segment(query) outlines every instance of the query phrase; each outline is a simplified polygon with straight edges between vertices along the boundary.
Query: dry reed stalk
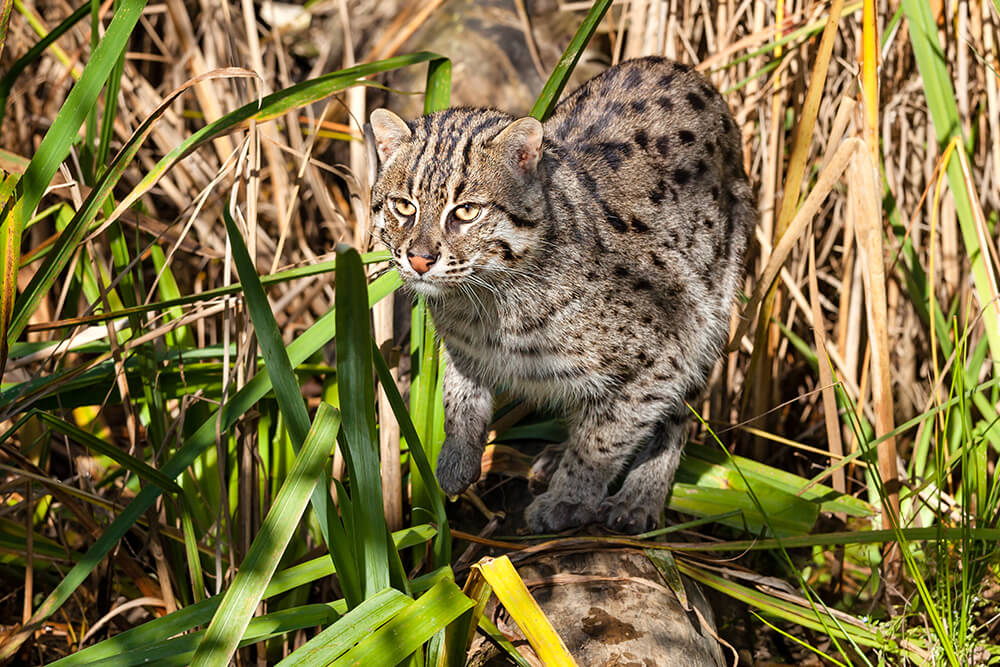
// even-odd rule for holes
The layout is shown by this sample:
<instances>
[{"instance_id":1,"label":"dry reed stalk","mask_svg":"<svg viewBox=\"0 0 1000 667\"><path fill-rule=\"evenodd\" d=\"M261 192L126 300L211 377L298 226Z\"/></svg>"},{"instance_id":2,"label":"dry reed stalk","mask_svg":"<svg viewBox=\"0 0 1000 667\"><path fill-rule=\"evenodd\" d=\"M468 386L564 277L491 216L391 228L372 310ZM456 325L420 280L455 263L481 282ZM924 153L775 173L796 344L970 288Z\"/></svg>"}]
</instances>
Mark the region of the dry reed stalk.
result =
<instances>
[{"instance_id":1,"label":"dry reed stalk","mask_svg":"<svg viewBox=\"0 0 1000 667\"><path fill-rule=\"evenodd\" d=\"M830 61L843 7L843 0L834 0L819 45L799 119L785 177L779 210L774 229L774 238L776 242L785 234L798 205L806 164L810 151L815 124L824 90ZM780 309L780 301L775 284L764 298L758 322L753 355L750 362L754 385L752 396L754 414L761 414L772 400L772 378L779 376L776 353L780 337L780 330L771 322L772 312ZM755 447L758 457L763 456L763 443L758 440Z\"/></svg>"},{"instance_id":2,"label":"dry reed stalk","mask_svg":"<svg viewBox=\"0 0 1000 667\"><path fill-rule=\"evenodd\" d=\"M744 310L744 319L730 343L729 349L734 349L745 334L750 322L763 299L765 292L769 290L799 238L812 218L818 211L826 196L844 173L852 156L863 142L859 139L853 137L845 140L835 151L826 168L820 173L814 186L775 247L767 264L757 278L756 285Z\"/></svg>"},{"instance_id":3,"label":"dry reed stalk","mask_svg":"<svg viewBox=\"0 0 1000 667\"><path fill-rule=\"evenodd\" d=\"M379 383L377 398L379 450L381 463L380 471L382 488L383 508L388 529L393 532L403 527L403 496L400 441L400 427L396 419L384 387ZM373 329L373 338L380 352L384 353L394 381L398 381L398 370L391 357L394 346L394 296L390 295L372 307ZM371 186L370 176L375 167L368 161L374 157L369 154L364 143L350 142L350 166L359 191L367 204ZM364 122L366 110L366 90L364 86L356 86L348 91L348 104L352 118L360 125ZM344 67L354 65L353 48L350 33L347 0L341 0L338 4L344 24ZM355 216L358 226L355 233L355 243L359 252L365 252L369 243L369 221L366 210L358 210Z\"/></svg>"},{"instance_id":4,"label":"dry reed stalk","mask_svg":"<svg viewBox=\"0 0 1000 667\"><path fill-rule=\"evenodd\" d=\"M838 416L838 410L834 394L832 374L827 360L822 352L826 350L827 345L826 340L825 324L819 299L819 290L817 277L814 239L810 234L809 255L809 284L813 321L813 329L816 343L817 363L822 391L822 403L830 453L832 457L842 458L844 453L840 430L841 426ZM833 488L840 493L846 492L846 482L843 468L839 468L833 472Z\"/></svg>"},{"instance_id":5,"label":"dry reed stalk","mask_svg":"<svg viewBox=\"0 0 1000 667\"><path fill-rule=\"evenodd\" d=\"M983 55L986 62L987 72L985 77L987 108L988 113L986 115L989 128L988 136L1000 137L1000 92L998 92L998 76L992 74L1000 71L1000 59L998 59L998 48L997 37L1000 17L995 13L990 11L988 3L984 2L981 5L983 31L984 51ZM994 185L994 190L1000 189L1000 141L993 140L990 144L989 150L992 161L992 178Z\"/></svg>"},{"instance_id":6,"label":"dry reed stalk","mask_svg":"<svg viewBox=\"0 0 1000 667\"><path fill-rule=\"evenodd\" d=\"M444 0L428 0L415 15L409 18L409 12L401 13L397 20L391 26L380 44L373 48L363 62L369 62L390 57L395 54L398 50L417 30L441 4Z\"/></svg>"},{"instance_id":7,"label":"dry reed stalk","mask_svg":"<svg viewBox=\"0 0 1000 667\"><path fill-rule=\"evenodd\" d=\"M204 54L199 47L191 21L182 0L165 0L168 12L181 44L191 76L195 77L212 69L207 65ZM223 115L218 93L211 82L199 81L195 88L195 93L207 122L215 121ZM227 135L212 139L218 158L223 161L233 151L234 145Z\"/></svg>"},{"instance_id":8,"label":"dry reed stalk","mask_svg":"<svg viewBox=\"0 0 1000 667\"><path fill-rule=\"evenodd\" d=\"M866 150L855 153L849 180L850 191L856 202L858 216L855 223L859 262L862 267L866 291L866 310L871 357L872 395L876 414L875 427L877 437L887 436L894 428L894 413L890 365L891 359L889 340L885 264L882 240L881 192L879 186L879 88L877 72L878 62L878 33L874 0L865 0L861 60L862 134ZM886 437L878 446L879 470L887 493L883 527L890 528L899 515L899 486L895 438ZM889 584L898 581L901 556L897 548L890 548L886 556L886 576Z\"/></svg>"}]
</instances>

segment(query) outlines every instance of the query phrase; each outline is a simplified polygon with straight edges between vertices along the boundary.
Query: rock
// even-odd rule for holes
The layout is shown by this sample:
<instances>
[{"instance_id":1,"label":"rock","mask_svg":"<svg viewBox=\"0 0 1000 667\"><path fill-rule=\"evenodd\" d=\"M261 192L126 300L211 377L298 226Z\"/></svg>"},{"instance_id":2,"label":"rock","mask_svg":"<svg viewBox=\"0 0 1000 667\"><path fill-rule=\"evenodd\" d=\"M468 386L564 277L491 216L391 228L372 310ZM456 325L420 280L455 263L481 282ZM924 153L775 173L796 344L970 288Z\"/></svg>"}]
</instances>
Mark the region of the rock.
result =
<instances>
[{"instance_id":1,"label":"rock","mask_svg":"<svg viewBox=\"0 0 1000 667\"><path fill-rule=\"evenodd\" d=\"M721 648L715 636L714 615L699 587L691 579L682 578L691 611L685 610L677 596L667 585L654 565L640 550L595 549L590 551L546 552L514 565L580 667L721 667L725 665ZM541 665L520 631L494 599L485 612L533 664ZM477 634L467 665L483 667L510 664L499 649Z\"/></svg>"}]
</instances>

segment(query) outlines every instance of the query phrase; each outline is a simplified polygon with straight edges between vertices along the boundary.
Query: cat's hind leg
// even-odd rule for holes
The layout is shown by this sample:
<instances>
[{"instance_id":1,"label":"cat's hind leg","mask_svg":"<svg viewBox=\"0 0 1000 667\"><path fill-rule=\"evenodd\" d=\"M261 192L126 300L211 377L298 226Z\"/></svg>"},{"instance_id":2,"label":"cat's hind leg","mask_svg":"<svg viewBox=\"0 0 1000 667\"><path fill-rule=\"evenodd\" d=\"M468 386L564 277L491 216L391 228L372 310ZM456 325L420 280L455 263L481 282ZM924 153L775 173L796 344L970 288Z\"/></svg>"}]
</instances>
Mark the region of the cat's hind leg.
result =
<instances>
[{"instance_id":1,"label":"cat's hind leg","mask_svg":"<svg viewBox=\"0 0 1000 667\"><path fill-rule=\"evenodd\" d=\"M607 527L620 533L635 534L649 530L657 526L682 453L687 420L682 410L672 409L666 413L637 459L632 465L619 491L602 502L597 513Z\"/></svg>"},{"instance_id":2,"label":"cat's hind leg","mask_svg":"<svg viewBox=\"0 0 1000 667\"><path fill-rule=\"evenodd\" d=\"M535 498L524 513L529 527L536 532L549 532L590 523L599 519L599 507L606 497L608 484L620 474L638 445L646 441L657 423L656 419L631 405L622 398L609 397L605 402L595 401L581 407L570 419L570 435L558 467L552 476L548 490Z\"/></svg>"}]
</instances>

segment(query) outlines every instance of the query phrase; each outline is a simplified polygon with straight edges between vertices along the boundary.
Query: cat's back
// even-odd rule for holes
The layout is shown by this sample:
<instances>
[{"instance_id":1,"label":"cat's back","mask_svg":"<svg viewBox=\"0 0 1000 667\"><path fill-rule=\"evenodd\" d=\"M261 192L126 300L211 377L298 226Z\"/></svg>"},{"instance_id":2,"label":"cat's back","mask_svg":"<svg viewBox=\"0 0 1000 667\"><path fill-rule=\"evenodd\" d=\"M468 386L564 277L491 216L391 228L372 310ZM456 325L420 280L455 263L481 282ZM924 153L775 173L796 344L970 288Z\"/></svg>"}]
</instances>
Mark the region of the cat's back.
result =
<instances>
[{"instance_id":1,"label":"cat's back","mask_svg":"<svg viewBox=\"0 0 1000 667\"><path fill-rule=\"evenodd\" d=\"M635 257L640 250L650 271L681 279L700 272L707 283L739 272L755 218L750 187L742 166L740 134L727 103L709 81L692 67L663 58L648 57L623 62L584 84L560 103L543 127L554 181L567 196L556 199L556 212L572 229L588 228L577 237L594 241L601 252L620 252Z\"/></svg>"},{"instance_id":2,"label":"cat's back","mask_svg":"<svg viewBox=\"0 0 1000 667\"><path fill-rule=\"evenodd\" d=\"M705 77L687 65L658 57L646 57L623 62L588 81L559 104L545 124L545 136L563 148L580 155L600 155L612 170L620 169L628 158L638 153L675 162L689 161L692 155L718 156L731 162L739 162L739 135L728 106L719 93Z\"/></svg>"}]
</instances>

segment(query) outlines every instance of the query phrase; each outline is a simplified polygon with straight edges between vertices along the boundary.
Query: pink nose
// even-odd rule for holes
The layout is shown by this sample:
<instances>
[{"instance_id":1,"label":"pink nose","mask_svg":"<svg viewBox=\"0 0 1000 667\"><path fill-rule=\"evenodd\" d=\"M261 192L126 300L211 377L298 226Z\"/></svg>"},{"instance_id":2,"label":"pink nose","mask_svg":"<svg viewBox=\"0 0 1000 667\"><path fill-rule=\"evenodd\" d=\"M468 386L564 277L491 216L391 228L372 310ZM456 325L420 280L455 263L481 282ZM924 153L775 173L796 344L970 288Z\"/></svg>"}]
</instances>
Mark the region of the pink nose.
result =
<instances>
[{"instance_id":1,"label":"pink nose","mask_svg":"<svg viewBox=\"0 0 1000 667\"><path fill-rule=\"evenodd\" d=\"M429 254L415 254L411 252L407 252L407 256L410 264L417 273L422 275L428 271L439 258L439 254L427 255Z\"/></svg>"}]
</instances>

